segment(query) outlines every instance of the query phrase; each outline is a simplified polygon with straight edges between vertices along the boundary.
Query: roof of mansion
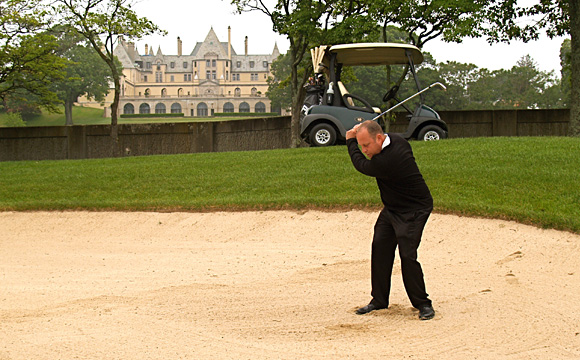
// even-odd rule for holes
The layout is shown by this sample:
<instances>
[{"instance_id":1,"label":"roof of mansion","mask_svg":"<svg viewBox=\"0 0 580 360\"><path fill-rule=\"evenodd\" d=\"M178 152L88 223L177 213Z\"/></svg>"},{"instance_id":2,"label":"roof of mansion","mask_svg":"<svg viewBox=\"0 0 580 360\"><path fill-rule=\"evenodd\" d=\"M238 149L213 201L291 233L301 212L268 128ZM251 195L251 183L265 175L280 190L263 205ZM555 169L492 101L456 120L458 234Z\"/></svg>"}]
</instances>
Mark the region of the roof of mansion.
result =
<instances>
[{"instance_id":1,"label":"roof of mansion","mask_svg":"<svg viewBox=\"0 0 580 360\"><path fill-rule=\"evenodd\" d=\"M212 27L203 42L197 42L192 52L188 55L163 55L160 46L154 55L152 47L149 50L147 44L144 56L139 54L133 42L126 42L122 37L114 51L114 52L125 68L130 68L134 67L139 63L149 62L152 64L172 64L172 66L167 66L166 72L185 72L190 70L189 66L194 61L204 61L208 59L228 59L228 42L220 42ZM232 66L238 72L263 70L263 62L271 64L280 54L276 43L271 54L253 55L250 54L238 55L235 50L231 47ZM254 62L254 67L251 67L250 62ZM181 44L178 37L179 47Z\"/></svg>"}]
</instances>

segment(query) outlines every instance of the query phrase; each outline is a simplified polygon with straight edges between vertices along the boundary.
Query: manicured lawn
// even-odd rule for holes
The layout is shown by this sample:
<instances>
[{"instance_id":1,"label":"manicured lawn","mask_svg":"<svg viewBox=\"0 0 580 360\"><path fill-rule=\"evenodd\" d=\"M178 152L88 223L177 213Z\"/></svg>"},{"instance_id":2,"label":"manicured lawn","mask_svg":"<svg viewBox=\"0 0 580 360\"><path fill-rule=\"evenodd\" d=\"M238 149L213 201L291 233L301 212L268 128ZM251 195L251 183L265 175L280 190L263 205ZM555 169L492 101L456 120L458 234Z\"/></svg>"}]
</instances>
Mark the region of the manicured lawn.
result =
<instances>
[{"instance_id":1,"label":"manicured lawn","mask_svg":"<svg viewBox=\"0 0 580 360\"><path fill-rule=\"evenodd\" d=\"M195 154L67 161L11 162L0 163L0 210L59 210L178 211L247 210L320 208L324 209L377 208L381 206L375 181L354 171L344 145L328 148L306 148L262 151ZM440 212L509 219L540 226L580 232L580 138L489 138L455 139L437 142L412 142L416 158L435 199L435 210Z\"/></svg>"},{"instance_id":2,"label":"manicured lawn","mask_svg":"<svg viewBox=\"0 0 580 360\"><path fill-rule=\"evenodd\" d=\"M207 117L203 118L197 117L174 117L126 118L118 118L118 124L125 124L162 123L167 122L193 122L222 121L246 119L249 116L235 116L227 117L223 116L217 117ZM111 119L103 117L104 110L95 108L74 106L73 109L73 121L74 125L105 125L111 123ZM43 112L41 115L35 116L30 119L26 120L26 126L32 127L37 126L65 126L65 118L64 109L61 114ZM0 127L6 126L7 117L5 113L0 112Z\"/></svg>"}]
</instances>

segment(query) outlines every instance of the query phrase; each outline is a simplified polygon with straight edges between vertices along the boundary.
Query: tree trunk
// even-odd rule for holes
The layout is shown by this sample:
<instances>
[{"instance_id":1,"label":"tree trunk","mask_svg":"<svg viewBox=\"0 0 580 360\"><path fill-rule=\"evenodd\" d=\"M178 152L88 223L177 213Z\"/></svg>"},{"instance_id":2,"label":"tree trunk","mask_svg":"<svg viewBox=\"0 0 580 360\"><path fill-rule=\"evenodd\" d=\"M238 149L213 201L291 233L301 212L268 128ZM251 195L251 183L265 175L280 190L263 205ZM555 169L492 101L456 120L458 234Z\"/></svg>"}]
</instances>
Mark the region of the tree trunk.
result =
<instances>
[{"instance_id":1,"label":"tree trunk","mask_svg":"<svg viewBox=\"0 0 580 360\"><path fill-rule=\"evenodd\" d=\"M301 142L300 133L301 128L300 127L300 114L304 99L304 91L298 91L298 93L293 97L292 101L291 124L291 145L290 143L291 148L295 148L299 146Z\"/></svg>"},{"instance_id":2,"label":"tree trunk","mask_svg":"<svg viewBox=\"0 0 580 360\"><path fill-rule=\"evenodd\" d=\"M111 105L111 132L110 136L116 141L118 141L118 111L120 96L121 85L120 84L120 76L116 67L113 60L109 63L110 69L111 67L114 83L114 95L113 102Z\"/></svg>"},{"instance_id":3,"label":"tree trunk","mask_svg":"<svg viewBox=\"0 0 580 360\"><path fill-rule=\"evenodd\" d=\"M294 148L298 147L300 140L300 112L302 104L300 102L299 95L298 72L299 62L297 59L298 56L296 43L294 39L290 38L291 45L289 50L291 59L291 96L292 100L291 115L291 140L290 147Z\"/></svg>"},{"instance_id":4,"label":"tree trunk","mask_svg":"<svg viewBox=\"0 0 580 360\"><path fill-rule=\"evenodd\" d=\"M115 86L114 98L113 102L111 106L111 125L113 126L117 126L118 122L117 115L118 117L118 111L120 95L120 77L116 71L115 70L113 75L114 79L114 88Z\"/></svg>"},{"instance_id":5,"label":"tree trunk","mask_svg":"<svg viewBox=\"0 0 580 360\"><path fill-rule=\"evenodd\" d=\"M570 33L571 37L571 77L570 112L569 135L574 136L580 136L580 0L569 0Z\"/></svg>"},{"instance_id":6,"label":"tree trunk","mask_svg":"<svg viewBox=\"0 0 580 360\"><path fill-rule=\"evenodd\" d=\"M68 96L67 96L64 104L65 114L65 126L72 126L73 124L72 113L72 109L74 101Z\"/></svg>"}]
</instances>

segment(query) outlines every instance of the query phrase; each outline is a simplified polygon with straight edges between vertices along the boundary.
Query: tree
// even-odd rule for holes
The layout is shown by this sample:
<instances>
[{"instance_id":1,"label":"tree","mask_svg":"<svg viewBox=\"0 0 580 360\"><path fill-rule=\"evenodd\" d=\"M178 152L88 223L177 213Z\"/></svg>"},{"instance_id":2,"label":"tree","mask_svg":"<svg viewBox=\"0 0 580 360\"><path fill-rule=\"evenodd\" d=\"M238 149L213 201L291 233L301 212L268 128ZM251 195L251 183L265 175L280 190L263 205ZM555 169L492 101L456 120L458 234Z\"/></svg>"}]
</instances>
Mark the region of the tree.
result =
<instances>
[{"instance_id":1,"label":"tree","mask_svg":"<svg viewBox=\"0 0 580 360\"><path fill-rule=\"evenodd\" d=\"M0 20L3 24L0 28L0 99L4 105L9 101L16 104L20 100L24 101L28 107L42 106L51 111L58 111L57 106L59 101L55 94L50 91L50 86L53 81L63 77L64 60L59 58L56 53L57 45L54 37L42 31L47 22L46 15L36 1L12 0L10 1L0 1Z\"/></svg>"},{"instance_id":2,"label":"tree","mask_svg":"<svg viewBox=\"0 0 580 360\"><path fill-rule=\"evenodd\" d=\"M516 0L508 0L501 2L497 2L489 8L487 17L490 21L478 24L482 34L488 36L488 42L508 42L515 39L519 39L525 41L536 40L543 31L550 39L559 36L570 35L570 70L571 85L570 92L570 117L569 132L571 136L580 136L580 0L542 0L535 4L527 6L519 6Z\"/></svg>"},{"instance_id":3,"label":"tree","mask_svg":"<svg viewBox=\"0 0 580 360\"><path fill-rule=\"evenodd\" d=\"M313 71L308 51L312 47L322 44L333 44L339 39L346 41L353 39L356 35L361 33L362 27L348 21L348 17L355 9L341 10L339 19L339 6L354 4L353 1L311 0L277 0L276 4L272 7L267 6L263 0L232 0L232 4L237 6L238 12L259 11L268 16L272 22L273 28L278 34L286 35L290 43L288 54L290 65L290 76L288 80L290 85L292 102L291 133L291 146L296 147L300 142L299 136L300 126L300 111L305 95L305 90L303 86Z\"/></svg>"},{"instance_id":4,"label":"tree","mask_svg":"<svg viewBox=\"0 0 580 360\"><path fill-rule=\"evenodd\" d=\"M570 39L565 39L561 46L560 53L561 75L561 81L560 85L563 96L563 101L565 105L570 106L571 80L571 43Z\"/></svg>"},{"instance_id":5,"label":"tree","mask_svg":"<svg viewBox=\"0 0 580 360\"><path fill-rule=\"evenodd\" d=\"M292 103L290 81L291 76L290 63L290 57L288 53L280 56L272 63L271 71L274 76L267 79L268 89L266 95L271 101L272 108L282 109L290 112Z\"/></svg>"},{"instance_id":6,"label":"tree","mask_svg":"<svg viewBox=\"0 0 580 360\"><path fill-rule=\"evenodd\" d=\"M108 67L90 45L84 44L86 40L73 30L67 27L61 26L57 26L50 31L59 37L59 55L69 61L66 67L66 75L64 79L53 84L53 89L57 94L60 99L64 102L66 125L73 125L72 112L73 104L77 101L79 96L85 95L88 98L93 98L98 101L103 101L109 90L109 83L111 79L111 73ZM117 67L122 67L118 63Z\"/></svg>"},{"instance_id":7,"label":"tree","mask_svg":"<svg viewBox=\"0 0 580 360\"><path fill-rule=\"evenodd\" d=\"M435 0L416 1L410 0L362 0L365 9L363 14L359 15L382 26L383 41L390 41L388 33L390 27L395 26L406 35L405 43L409 43L416 46L420 49L430 40L441 37L446 41L461 41L462 37L473 35L474 28L472 24L482 18L489 0L457 0L453 1ZM406 75L408 67L394 84L400 86Z\"/></svg>"},{"instance_id":8,"label":"tree","mask_svg":"<svg viewBox=\"0 0 580 360\"><path fill-rule=\"evenodd\" d=\"M62 17L63 22L71 26L87 40L100 57L109 67L114 85L114 98L111 108L111 114L112 136L116 138L117 134L117 118L121 88L121 82L122 70L115 58L113 51L119 36L124 36L130 39L137 39L155 33L165 33L154 24L146 18L139 18L135 12L131 10L131 0L56 0L54 9L56 16Z\"/></svg>"}]
</instances>

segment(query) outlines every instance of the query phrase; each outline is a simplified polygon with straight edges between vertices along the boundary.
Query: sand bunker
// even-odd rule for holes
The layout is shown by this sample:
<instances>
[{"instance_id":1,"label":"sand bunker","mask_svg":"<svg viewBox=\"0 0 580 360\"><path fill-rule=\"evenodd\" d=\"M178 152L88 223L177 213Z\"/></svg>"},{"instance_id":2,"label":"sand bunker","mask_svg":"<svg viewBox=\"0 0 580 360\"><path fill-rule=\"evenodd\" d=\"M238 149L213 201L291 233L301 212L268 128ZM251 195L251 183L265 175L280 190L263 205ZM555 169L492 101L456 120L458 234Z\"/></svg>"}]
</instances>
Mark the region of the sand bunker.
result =
<instances>
[{"instance_id":1,"label":"sand bunker","mask_svg":"<svg viewBox=\"0 0 580 360\"><path fill-rule=\"evenodd\" d=\"M0 359L380 359L579 359L580 353L580 236L564 232L540 229L511 222L433 214L427 225L419 252L429 293L437 313L432 321L419 321L404 292L398 260L395 266L390 308L361 316L353 312L370 300L370 244L373 225L378 212L358 211L341 212L293 211L220 213L3 212L0 216Z\"/></svg>"}]
</instances>

